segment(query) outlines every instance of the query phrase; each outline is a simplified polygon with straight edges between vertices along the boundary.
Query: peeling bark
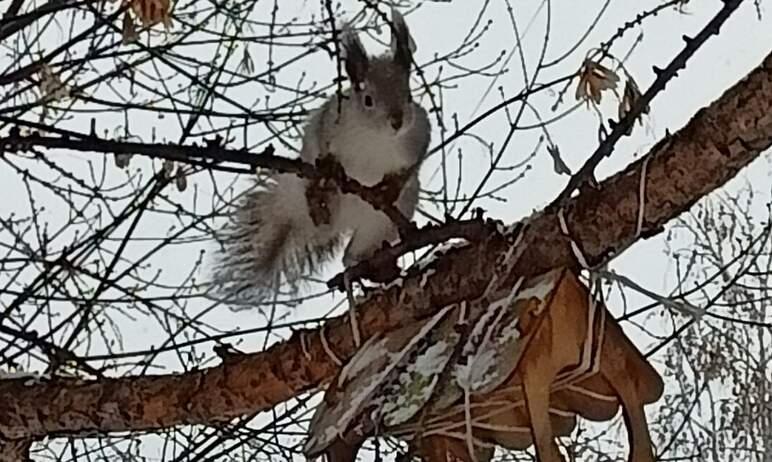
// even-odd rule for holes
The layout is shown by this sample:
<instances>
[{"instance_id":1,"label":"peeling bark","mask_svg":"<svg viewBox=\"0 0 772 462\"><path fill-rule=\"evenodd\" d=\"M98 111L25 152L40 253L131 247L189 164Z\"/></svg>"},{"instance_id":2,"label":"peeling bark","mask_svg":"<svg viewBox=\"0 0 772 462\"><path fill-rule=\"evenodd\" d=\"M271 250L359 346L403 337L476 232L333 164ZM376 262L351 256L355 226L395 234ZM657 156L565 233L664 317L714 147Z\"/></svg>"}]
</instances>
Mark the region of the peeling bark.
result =
<instances>
[{"instance_id":1,"label":"peeling bark","mask_svg":"<svg viewBox=\"0 0 772 462\"><path fill-rule=\"evenodd\" d=\"M297 332L287 341L279 343L262 352L231 359L220 366L184 374L134 377L89 381L60 378L26 385L23 380L0 381L0 440L99 431L147 430L184 424L211 424L269 408L300 393L316 388L334 375L338 367L322 345L327 345L339 359L348 358L354 350L349 333L348 316L332 319L321 329ZM606 261L639 239L659 233L664 224L690 207L703 196L723 185L772 144L772 54L763 63L709 106L699 111L682 130L657 144L645 157L603 182L598 190L587 190L567 203L563 212L570 232L591 265ZM392 329L431 314L450 303L479 296L494 270L496 259L509 247L505 238L496 236L450 252L433 264L434 272L427 278L419 274L406 278L403 284L375 294L357 308L363 340L377 332ZM509 277L532 276L559 266L578 266L568 239L560 233L557 209L548 209L532 217L522 243L528 247ZM637 229L642 174L645 180L645 211L641 228Z\"/></svg>"},{"instance_id":2,"label":"peeling bark","mask_svg":"<svg viewBox=\"0 0 772 462\"><path fill-rule=\"evenodd\" d=\"M0 439L0 462L23 462L30 461L29 452L32 442L33 441L28 439L18 440L13 440L9 441Z\"/></svg>"}]
</instances>

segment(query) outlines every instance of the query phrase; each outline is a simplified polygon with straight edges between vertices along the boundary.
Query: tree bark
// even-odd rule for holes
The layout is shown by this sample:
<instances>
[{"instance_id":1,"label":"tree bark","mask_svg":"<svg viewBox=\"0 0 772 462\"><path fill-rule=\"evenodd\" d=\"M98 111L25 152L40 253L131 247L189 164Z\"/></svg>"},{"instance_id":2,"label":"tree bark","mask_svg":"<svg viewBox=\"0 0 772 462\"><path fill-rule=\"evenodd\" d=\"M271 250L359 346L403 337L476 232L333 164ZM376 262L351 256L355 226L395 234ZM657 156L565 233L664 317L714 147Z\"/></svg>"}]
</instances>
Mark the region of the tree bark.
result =
<instances>
[{"instance_id":1,"label":"tree bark","mask_svg":"<svg viewBox=\"0 0 772 462\"><path fill-rule=\"evenodd\" d=\"M559 266L579 266L571 244L572 239L590 266L609 260L640 238L658 234L665 224L710 192L723 185L772 144L772 53L753 71L709 106L698 111L684 128L658 143L646 156L601 183L597 190L586 190L567 202L563 210L547 209L531 217L523 238L526 250L508 278L533 276ZM300 393L317 388L339 369L333 356L345 361L353 352L347 315L330 320L320 329L297 332L288 340L274 345L265 351L228 359L220 366L183 374L118 378L94 381L61 378L29 384L21 380L0 381L0 439L15 439L77 433L156 429L184 424L213 424L269 408ZM496 262L510 246L504 236L495 236L448 252L432 264L430 274L414 274L387 290L376 292L357 308L362 339L425 317L451 303L479 296L494 272ZM562 213L572 238L566 237L560 230L559 217Z\"/></svg>"},{"instance_id":2,"label":"tree bark","mask_svg":"<svg viewBox=\"0 0 772 462\"><path fill-rule=\"evenodd\" d=\"M25 462L31 460L29 456L29 451L32 443L32 439L24 439L18 440L6 441L0 440L0 462Z\"/></svg>"}]
</instances>

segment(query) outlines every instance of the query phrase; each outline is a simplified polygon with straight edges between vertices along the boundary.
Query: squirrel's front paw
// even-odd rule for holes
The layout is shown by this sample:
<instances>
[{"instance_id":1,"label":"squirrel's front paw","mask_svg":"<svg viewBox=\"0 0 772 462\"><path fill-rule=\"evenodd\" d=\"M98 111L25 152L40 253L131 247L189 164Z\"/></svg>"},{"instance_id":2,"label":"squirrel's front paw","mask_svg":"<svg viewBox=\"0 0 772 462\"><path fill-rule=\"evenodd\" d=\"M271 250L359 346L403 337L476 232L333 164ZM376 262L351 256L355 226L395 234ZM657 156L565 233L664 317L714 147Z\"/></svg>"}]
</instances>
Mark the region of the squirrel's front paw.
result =
<instances>
[{"instance_id":1,"label":"squirrel's front paw","mask_svg":"<svg viewBox=\"0 0 772 462\"><path fill-rule=\"evenodd\" d=\"M323 224L330 224L331 218L331 202L336 197L337 189L334 181L325 179L311 181L307 186L306 191L306 197L309 210L309 214L315 226L319 226Z\"/></svg>"},{"instance_id":2,"label":"squirrel's front paw","mask_svg":"<svg viewBox=\"0 0 772 462\"><path fill-rule=\"evenodd\" d=\"M397 263L396 257L392 260L386 261L381 261L379 265L368 265L367 270L362 276L372 281L378 283L387 283L396 279L400 276L401 271Z\"/></svg>"},{"instance_id":3,"label":"squirrel's front paw","mask_svg":"<svg viewBox=\"0 0 772 462\"><path fill-rule=\"evenodd\" d=\"M397 201L405 184L406 180L405 172L400 171L398 172L393 172L385 174L381 181L377 184L374 187L378 193L383 202L387 204L392 204Z\"/></svg>"}]
</instances>

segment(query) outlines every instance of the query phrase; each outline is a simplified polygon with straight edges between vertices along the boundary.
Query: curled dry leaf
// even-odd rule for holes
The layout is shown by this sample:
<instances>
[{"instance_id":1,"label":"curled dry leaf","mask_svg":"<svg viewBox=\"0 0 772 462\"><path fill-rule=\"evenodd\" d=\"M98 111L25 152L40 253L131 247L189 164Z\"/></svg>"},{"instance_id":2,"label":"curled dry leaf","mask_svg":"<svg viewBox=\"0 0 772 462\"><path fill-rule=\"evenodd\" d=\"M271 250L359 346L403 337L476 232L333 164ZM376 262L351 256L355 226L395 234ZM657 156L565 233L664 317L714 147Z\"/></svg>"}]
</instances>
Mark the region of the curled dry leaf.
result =
<instances>
[{"instance_id":1,"label":"curled dry leaf","mask_svg":"<svg viewBox=\"0 0 772 462\"><path fill-rule=\"evenodd\" d=\"M167 159L166 159L163 164L163 169L164 177L167 179L172 179L174 175L173 176L175 164L173 160Z\"/></svg>"},{"instance_id":2,"label":"curled dry leaf","mask_svg":"<svg viewBox=\"0 0 772 462\"><path fill-rule=\"evenodd\" d=\"M127 0L131 8L135 15L141 20L143 25L149 27L162 22L164 26L167 30L171 27L171 20L170 16L171 6L170 0Z\"/></svg>"},{"instance_id":3,"label":"curled dry leaf","mask_svg":"<svg viewBox=\"0 0 772 462\"><path fill-rule=\"evenodd\" d=\"M138 37L134 21L127 11L123 16L122 33L122 44L128 44L136 41Z\"/></svg>"},{"instance_id":4,"label":"curled dry leaf","mask_svg":"<svg viewBox=\"0 0 772 462\"><path fill-rule=\"evenodd\" d=\"M246 73L250 75L254 73L254 63L250 53L248 47L245 46L243 52L242 58L240 64L240 68Z\"/></svg>"},{"instance_id":5,"label":"curled dry leaf","mask_svg":"<svg viewBox=\"0 0 772 462\"><path fill-rule=\"evenodd\" d=\"M52 100L60 100L66 98L69 94L70 90L53 71L48 64L43 63L39 70L39 76L40 78L39 87L44 98L48 98Z\"/></svg>"},{"instance_id":6,"label":"curled dry leaf","mask_svg":"<svg viewBox=\"0 0 772 462\"><path fill-rule=\"evenodd\" d=\"M629 77L626 82L623 95L619 102L618 111L618 116L620 120L626 116L633 108L642 95L635 81L632 77ZM649 114L649 107L647 104L641 111L637 118L638 122L642 125L642 114ZM632 125L626 134L630 135L632 131Z\"/></svg>"},{"instance_id":7,"label":"curled dry leaf","mask_svg":"<svg viewBox=\"0 0 772 462\"><path fill-rule=\"evenodd\" d=\"M178 190L178 191L182 192L186 190L187 186L187 178L185 173L181 167L178 167L176 171L175 178L175 184Z\"/></svg>"},{"instance_id":8,"label":"curled dry leaf","mask_svg":"<svg viewBox=\"0 0 772 462\"><path fill-rule=\"evenodd\" d=\"M119 168L124 169L128 167L130 162L131 156L132 158L131 154L121 153L119 153L114 155L115 165Z\"/></svg>"},{"instance_id":9,"label":"curled dry leaf","mask_svg":"<svg viewBox=\"0 0 772 462\"><path fill-rule=\"evenodd\" d=\"M596 62L588 59L584 63L580 73L580 78L576 92L576 100L592 101L597 104L601 102L601 95L603 91L616 88L619 81L619 77L615 72Z\"/></svg>"},{"instance_id":10,"label":"curled dry leaf","mask_svg":"<svg viewBox=\"0 0 772 462\"><path fill-rule=\"evenodd\" d=\"M572 173L570 169L566 164L562 158L559 147L555 144L551 144L547 146L547 150L551 157L553 161L553 166L555 173L559 175L562 174L571 175Z\"/></svg>"}]
</instances>

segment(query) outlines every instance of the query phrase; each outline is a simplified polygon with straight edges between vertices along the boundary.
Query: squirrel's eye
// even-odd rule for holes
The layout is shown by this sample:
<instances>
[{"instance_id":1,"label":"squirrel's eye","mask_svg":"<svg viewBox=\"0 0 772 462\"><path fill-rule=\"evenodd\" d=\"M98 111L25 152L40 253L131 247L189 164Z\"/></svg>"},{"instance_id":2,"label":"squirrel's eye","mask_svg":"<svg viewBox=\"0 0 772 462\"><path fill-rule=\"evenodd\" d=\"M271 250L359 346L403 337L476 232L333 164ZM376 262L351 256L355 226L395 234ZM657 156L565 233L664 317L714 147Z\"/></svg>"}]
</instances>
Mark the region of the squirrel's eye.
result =
<instances>
[{"instance_id":1,"label":"squirrel's eye","mask_svg":"<svg viewBox=\"0 0 772 462\"><path fill-rule=\"evenodd\" d=\"M364 105L367 107L372 107L373 105L373 100L371 96L369 95L365 95L364 100Z\"/></svg>"}]
</instances>

